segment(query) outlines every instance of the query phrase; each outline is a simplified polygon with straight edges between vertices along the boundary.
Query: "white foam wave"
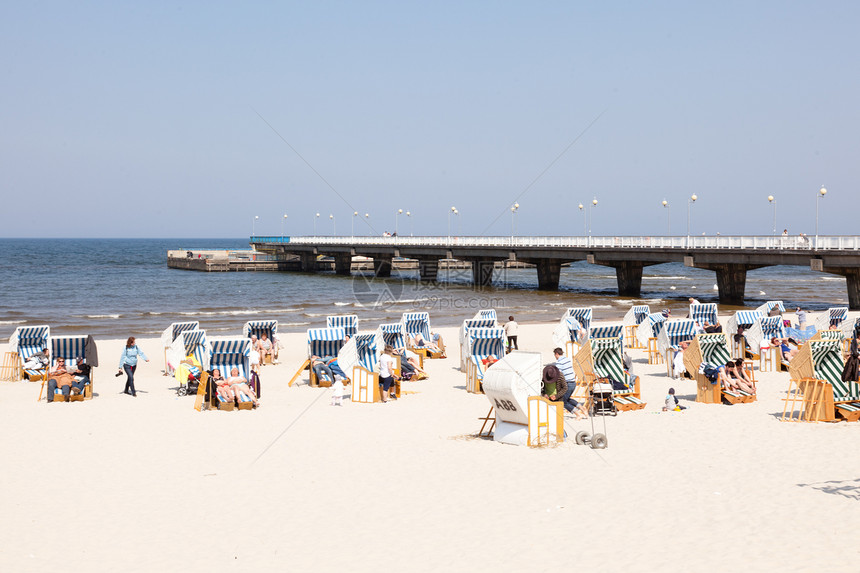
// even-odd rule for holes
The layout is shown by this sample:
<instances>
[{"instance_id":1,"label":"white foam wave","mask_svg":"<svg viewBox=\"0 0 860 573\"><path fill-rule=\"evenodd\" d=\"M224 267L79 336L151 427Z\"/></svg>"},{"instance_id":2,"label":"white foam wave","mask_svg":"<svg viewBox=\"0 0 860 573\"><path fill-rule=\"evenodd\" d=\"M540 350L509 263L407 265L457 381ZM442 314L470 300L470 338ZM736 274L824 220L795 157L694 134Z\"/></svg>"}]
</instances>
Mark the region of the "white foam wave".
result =
<instances>
[{"instance_id":1,"label":"white foam wave","mask_svg":"<svg viewBox=\"0 0 860 573\"><path fill-rule=\"evenodd\" d=\"M826 281L844 281L847 280L843 277L821 277L821 280Z\"/></svg>"},{"instance_id":2,"label":"white foam wave","mask_svg":"<svg viewBox=\"0 0 860 573\"><path fill-rule=\"evenodd\" d=\"M112 319L116 319L120 318L121 314L107 314L103 315L99 314L100 315L86 315L86 318L99 319L108 318Z\"/></svg>"},{"instance_id":3,"label":"white foam wave","mask_svg":"<svg viewBox=\"0 0 860 573\"><path fill-rule=\"evenodd\" d=\"M23 320L11 320L7 321L0 321L0 324L20 324L26 322Z\"/></svg>"},{"instance_id":4,"label":"white foam wave","mask_svg":"<svg viewBox=\"0 0 860 573\"><path fill-rule=\"evenodd\" d=\"M691 277L683 276L643 276L641 280L691 280Z\"/></svg>"},{"instance_id":5,"label":"white foam wave","mask_svg":"<svg viewBox=\"0 0 860 573\"><path fill-rule=\"evenodd\" d=\"M298 309L289 308L285 309L254 309L240 310L218 311L179 312L178 314L184 316L234 316L257 315L262 315L283 313L292 312L298 312L304 309Z\"/></svg>"},{"instance_id":6,"label":"white foam wave","mask_svg":"<svg viewBox=\"0 0 860 573\"><path fill-rule=\"evenodd\" d=\"M594 309L610 309L614 307L611 305L591 305L591 308Z\"/></svg>"},{"instance_id":7,"label":"white foam wave","mask_svg":"<svg viewBox=\"0 0 860 573\"><path fill-rule=\"evenodd\" d=\"M288 323L284 323L282 326L288 327L293 326L303 326L312 324L309 322L290 322Z\"/></svg>"},{"instance_id":8,"label":"white foam wave","mask_svg":"<svg viewBox=\"0 0 860 573\"><path fill-rule=\"evenodd\" d=\"M343 302L336 302L335 301L334 306L347 306L353 303Z\"/></svg>"}]
</instances>

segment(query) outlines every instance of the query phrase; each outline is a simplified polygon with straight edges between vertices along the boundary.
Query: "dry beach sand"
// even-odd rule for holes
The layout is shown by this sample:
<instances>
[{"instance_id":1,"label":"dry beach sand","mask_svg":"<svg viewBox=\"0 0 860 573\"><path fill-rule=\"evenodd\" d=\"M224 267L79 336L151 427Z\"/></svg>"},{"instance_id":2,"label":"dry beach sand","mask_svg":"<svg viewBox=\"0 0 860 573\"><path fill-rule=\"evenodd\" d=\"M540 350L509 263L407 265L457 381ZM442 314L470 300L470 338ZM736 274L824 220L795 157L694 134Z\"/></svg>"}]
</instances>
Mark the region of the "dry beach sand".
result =
<instances>
[{"instance_id":1,"label":"dry beach sand","mask_svg":"<svg viewBox=\"0 0 860 573\"><path fill-rule=\"evenodd\" d=\"M714 571L718 570L857 571L860 565L860 425L780 423L788 373L758 373L759 400L751 405L696 405L694 381L669 381L663 365L647 366L644 350L632 350L647 408L606 419L609 449L595 451L572 442L541 450L499 444L473 437L489 407L486 397L465 393L465 375L458 371L457 328L441 329L449 348L449 359L425 362L431 379L403 385L410 393L389 404L329 406L330 390L307 387L306 377L290 389L286 383L306 355L304 334L285 334L282 364L263 368L261 409L255 411L195 412L192 397L176 397L174 379L161 376L162 354L158 339L137 340L152 361L138 367L137 399L120 393L125 379L113 377L123 340L98 341L101 366L95 371L95 399L78 403L38 404L39 383L0 383L3 470L0 479L0 571L87 571L476 570L543 570ZM553 324L521 325L520 346L551 360ZM690 409L677 413L659 411L670 384ZM591 425L567 419L568 435Z\"/></svg>"}]
</instances>

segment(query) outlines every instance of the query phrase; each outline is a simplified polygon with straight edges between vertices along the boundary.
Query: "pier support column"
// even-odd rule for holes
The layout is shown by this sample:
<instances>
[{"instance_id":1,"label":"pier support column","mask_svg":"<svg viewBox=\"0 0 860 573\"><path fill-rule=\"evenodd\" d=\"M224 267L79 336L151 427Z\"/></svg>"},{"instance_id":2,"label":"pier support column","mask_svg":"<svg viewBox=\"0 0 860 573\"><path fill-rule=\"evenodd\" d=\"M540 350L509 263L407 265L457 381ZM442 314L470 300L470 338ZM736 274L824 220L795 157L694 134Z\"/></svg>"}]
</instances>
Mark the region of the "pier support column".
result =
<instances>
[{"instance_id":1,"label":"pier support column","mask_svg":"<svg viewBox=\"0 0 860 573\"><path fill-rule=\"evenodd\" d=\"M492 285L492 281L494 266L494 261L482 259L474 259L471 261L472 267L472 272L473 282L476 287L483 287Z\"/></svg>"},{"instance_id":2,"label":"pier support column","mask_svg":"<svg viewBox=\"0 0 860 573\"><path fill-rule=\"evenodd\" d=\"M854 310L860 310L860 267L823 267L824 271L830 273L844 276L846 278L849 309Z\"/></svg>"},{"instance_id":3,"label":"pier support column","mask_svg":"<svg viewBox=\"0 0 860 573\"><path fill-rule=\"evenodd\" d=\"M419 262L419 276L421 281L433 282L437 280L439 262L438 260L422 259Z\"/></svg>"},{"instance_id":4,"label":"pier support column","mask_svg":"<svg viewBox=\"0 0 860 573\"><path fill-rule=\"evenodd\" d=\"M560 270L562 262L558 260L550 259L539 259L536 261L529 261L536 264L538 276L538 286L539 290L558 290L560 279Z\"/></svg>"},{"instance_id":5,"label":"pier support column","mask_svg":"<svg viewBox=\"0 0 860 573\"><path fill-rule=\"evenodd\" d=\"M335 267L335 271L337 275L351 275L351 270L352 256L349 254L334 254Z\"/></svg>"},{"instance_id":6,"label":"pier support column","mask_svg":"<svg viewBox=\"0 0 860 573\"><path fill-rule=\"evenodd\" d=\"M759 269L761 265L754 265L731 263L710 263L708 264L695 264L695 268L701 268L715 271L716 275L719 297L719 303L739 306L743 306L747 270Z\"/></svg>"},{"instance_id":7,"label":"pier support column","mask_svg":"<svg viewBox=\"0 0 860 573\"><path fill-rule=\"evenodd\" d=\"M641 295L641 288L644 263L641 261L621 261L612 265L615 269L619 295L638 297Z\"/></svg>"},{"instance_id":8,"label":"pier support column","mask_svg":"<svg viewBox=\"0 0 860 573\"><path fill-rule=\"evenodd\" d=\"M316 272L316 255L312 253L300 253L300 267L302 272Z\"/></svg>"},{"instance_id":9,"label":"pier support column","mask_svg":"<svg viewBox=\"0 0 860 573\"><path fill-rule=\"evenodd\" d=\"M373 259L374 273L376 277L386 278L391 276L392 262L392 258L375 258Z\"/></svg>"}]
</instances>

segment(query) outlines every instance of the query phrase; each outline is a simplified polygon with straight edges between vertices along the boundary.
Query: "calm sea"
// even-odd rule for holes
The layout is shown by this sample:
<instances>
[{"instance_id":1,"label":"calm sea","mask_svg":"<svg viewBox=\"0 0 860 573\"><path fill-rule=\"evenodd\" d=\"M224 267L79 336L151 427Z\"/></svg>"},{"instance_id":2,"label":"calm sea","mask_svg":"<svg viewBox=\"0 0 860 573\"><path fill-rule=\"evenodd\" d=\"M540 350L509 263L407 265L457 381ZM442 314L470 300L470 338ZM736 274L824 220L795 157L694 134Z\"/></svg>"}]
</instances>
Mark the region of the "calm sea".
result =
<instances>
[{"instance_id":1,"label":"calm sea","mask_svg":"<svg viewBox=\"0 0 860 573\"><path fill-rule=\"evenodd\" d=\"M613 269L579 262L562 271L560 292L538 292L535 269L497 270L493 288L473 291L469 271L439 271L439 285L417 283L417 272L394 272L391 279L372 279L368 274L342 278L331 273L316 274L260 272L203 273L166 268L167 249L249 249L247 241L236 239L0 239L0 336L6 338L21 324L49 324L56 334L91 334L100 338L149 337L159 334L172 322L199 320L202 328L215 335L239 334L245 321L256 319L278 319L280 331L297 332L324 326L326 314L358 314L364 328L372 329L381 322L396 322L404 311L427 310L434 326L456 326L482 308L496 308L501 319L513 314L519 322L556 321L568 306L593 306L596 320L617 320L634 304L650 304L653 310L668 308L683 312L689 295L705 302L716 302L715 276L712 272L687 268L678 263L646 267L641 299L618 297ZM746 290L748 307L755 307L767 300L784 300L787 307L801 305L815 311L847 303L845 279L796 267L772 267L749 272ZM724 312L740 309L721 305Z\"/></svg>"}]
</instances>

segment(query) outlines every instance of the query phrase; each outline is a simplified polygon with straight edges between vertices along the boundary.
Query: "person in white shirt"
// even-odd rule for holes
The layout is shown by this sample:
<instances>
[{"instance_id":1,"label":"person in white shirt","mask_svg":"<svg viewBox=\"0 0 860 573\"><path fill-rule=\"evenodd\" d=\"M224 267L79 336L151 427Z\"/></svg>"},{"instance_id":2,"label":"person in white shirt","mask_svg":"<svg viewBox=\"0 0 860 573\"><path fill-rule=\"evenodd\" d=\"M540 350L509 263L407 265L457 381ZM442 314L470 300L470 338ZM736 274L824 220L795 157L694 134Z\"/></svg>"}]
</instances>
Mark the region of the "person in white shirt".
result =
<instances>
[{"instance_id":1,"label":"person in white shirt","mask_svg":"<svg viewBox=\"0 0 860 573\"><path fill-rule=\"evenodd\" d=\"M391 387L394 383L394 374L396 367L396 363L393 354L393 349L390 345L386 345L379 361L379 383L382 387L382 402L388 402L390 396L389 392Z\"/></svg>"},{"instance_id":2,"label":"person in white shirt","mask_svg":"<svg viewBox=\"0 0 860 573\"><path fill-rule=\"evenodd\" d=\"M507 351L518 350L518 345L517 341L518 335L518 323L515 321L513 316L509 316L509 321L504 325L504 330L507 337Z\"/></svg>"}]
</instances>

